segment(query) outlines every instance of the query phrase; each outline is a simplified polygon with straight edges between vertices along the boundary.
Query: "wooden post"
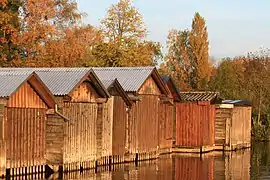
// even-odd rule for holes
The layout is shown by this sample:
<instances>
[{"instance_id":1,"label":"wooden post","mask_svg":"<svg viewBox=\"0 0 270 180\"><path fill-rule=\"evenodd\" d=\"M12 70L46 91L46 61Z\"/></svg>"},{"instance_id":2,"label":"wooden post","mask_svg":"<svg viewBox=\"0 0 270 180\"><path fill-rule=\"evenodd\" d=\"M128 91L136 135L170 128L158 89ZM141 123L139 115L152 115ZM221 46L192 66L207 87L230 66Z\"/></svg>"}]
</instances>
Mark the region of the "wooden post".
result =
<instances>
[{"instance_id":1,"label":"wooden post","mask_svg":"<svg viewBox=\"0 0 270 180\"><path fill-rule=\"evenodd\" d=\"M0 104L0 178L6 176L6 132L5 128L6 124L5 113L5 106L2 104Z\"/></svg>"},{"instance_id":2,"label":"wooden post","mask_svg":"<svg viewBox=\"0 0 270 180\"><path fill-rule=\"evenodd\" d=\"M231 121L232 117L230 118L226 118L226 122L225 127L226 125L225 129L226 127L225 132L225 149L229 148L230 151L231 149L231 129L232 131Z\"/></svg>"}]
</instances>

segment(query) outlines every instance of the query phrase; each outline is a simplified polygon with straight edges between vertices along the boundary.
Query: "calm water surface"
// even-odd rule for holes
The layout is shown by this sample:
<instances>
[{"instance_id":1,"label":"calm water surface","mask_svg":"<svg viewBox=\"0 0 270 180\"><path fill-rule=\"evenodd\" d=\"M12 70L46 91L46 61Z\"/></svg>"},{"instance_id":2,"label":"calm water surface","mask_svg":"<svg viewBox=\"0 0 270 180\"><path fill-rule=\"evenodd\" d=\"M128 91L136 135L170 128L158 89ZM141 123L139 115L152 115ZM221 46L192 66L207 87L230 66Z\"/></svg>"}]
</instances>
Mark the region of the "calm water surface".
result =
<instances>
[{"instance_id":1,"label":"calm water surface","mask_svg":"<svg viewBox=\"0 0 270 180\"><path fill-rule=\"evenodd\" d=\"M92 171L83 172L82 174L78 173L65 174L61 179L73 180L151 180L216 180L247 180L270 179L270 143L256 143L251 150L248 150L224 154L221 152L217 152L205 155L202 157L196 157L175 155L171 156L164 156L158 160L138 163L138 167L134 164L119 165L114 167L111 171L101 169L96 173ZM48 179L59 179L58 175L54 174Z\"/></svg>"}]
</instances>

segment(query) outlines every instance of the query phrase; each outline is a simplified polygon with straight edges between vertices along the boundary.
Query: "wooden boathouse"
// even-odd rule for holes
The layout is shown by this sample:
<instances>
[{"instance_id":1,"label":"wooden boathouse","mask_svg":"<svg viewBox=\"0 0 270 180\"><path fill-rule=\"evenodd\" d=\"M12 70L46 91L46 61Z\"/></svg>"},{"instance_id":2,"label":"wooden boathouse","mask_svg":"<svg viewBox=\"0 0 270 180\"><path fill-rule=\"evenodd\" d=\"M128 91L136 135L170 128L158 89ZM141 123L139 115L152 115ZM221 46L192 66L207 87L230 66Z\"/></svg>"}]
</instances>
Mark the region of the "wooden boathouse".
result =
<instances>
[{"instance_id":1,"label":"wooden boathouse","mask_svg":"<svg viewBox=\"0 0 270 180\"><path fill-rule=\"evenodd\" d=\"M35 173L41 173L45 171L46 158L45 157L46 113L49 109L53 109L55 105L55 102L52 94L35 73L11 72L0 72L0 142L0 176L5 176L6 170L7 168L8 176L32 174Z\"/></svg>"},{"instance_id":2,"label":"wooden boathouse","mask_svg":"<svg viewBox=\"0 0 270 180\"><path fill-rule=\"evenodd\" d=\"M241 100L225 100L220 104L216 105L215 131L215 150L233 150L238 149L247 148L251 146L251 125L252 107L251 103L247 101Z\"/></svg>"},{"instance_id":3,"label":"wooden boathouse","mask_svg":"<svg viewBox=\"0 0 270 180\"><path fill-rule=\"evenodd\" d=\"M47 163L54 169L59 166L63 166L63 171L69 171L92 168L96 166L96 162L101 159L100 154L102 151L102 136L103 130L102 123L103 119L101 110L104 103L106 103L110 95L106 89L91 69L61 68L49 68L47 69L35 69L36 72L54 95L56 99L58 107L57 112L63 113L59 116L53 115L48 117L47 126L46 148L47 158ZM63 120L59 119L60 116Z\"/></svg>"},{"instance_id":4,"label":"wooden boathouse","mask_svg":"<svg viewBox=\"0 0 270 180\"><path fill-rule=\"evenodd\" d=\"M108 79L110 80L101 79L101 81L110 94L111 95L107 102L104 105L102 111L103 119L102 128L103 126L102 135L102 158L109 159L109 161L103 161L99 162L103 165L106 164L114 163L112 164L124 162L124 158L126 150L125 146L126 144L126 127L128 116L128 109L131 108L132 102L128 95L124 90L120 84L117 79Z\"/></svg>"},{"instance_id":5,"label":"wooden boathouse","mask_svg":"<svg viewBox=\"0 0 270 180\"><path fill-rule=\"evenodd\" d=\"M221 99L218 97L218 93L214 92L180 92L181 98L181 102L177 103L176 108L176 141L175 145L174 152L198 153L202 153L214 150L215 140L215 107L214 103L220 103Z\"/></svg>"},{"instance_id":6,"label":"wooden boathouse","mask_svg":"<svg viewBox=\"0 0 270 180\"><path fill-rule=\"evenodd\" d=\"M53 94L57 103L55 111L48 113L46 128L46 162L50 168L56 171L60 170L69 171L92 168L97 166L96 164L101 158L102 147L103 141L102 137L103 129L102 125L103 119L102 109L104 104L110 96L107 90L91 69L83 68L2 68L2 71L25 72L36 72L39 77Z\"/></svg>"},{"instance_id":7,"label":"wooden boathouse","mask_svg":"<svg viewBox=\"0 0 270 180\"><path fill-rule=\"evenodd\" d=\"M159 142L158 136L159 124L159 109L160 103L164 98L168 96L169 92L166 86L163 82L156 68L154 67L115 67L113 68L110 67L106 68L93 68L94 71L101 80L104 79L117 78L121 85L125 91L133 101L132 107L129 109L129 113L126 138L127 140L126 147L130 156L126 156L126 161L134 161L146 159L156 158L158 150Z\"/></svg>"},{"instance_id":8,"label":"wooden boathouse","mask_svg":"<svg viewBox=\"0 0 270 180\"><path fill-rule=\"evenodd\" d=\"M176 128L175 130L176 120L176 106L177 102L180 102L181 98L179 91L171 77L166 75L161 75L161 77L163 81L169 90L169 92L168 101L164 101L160 103L159 112L159 150L160 154L164 153L168 153L172 151L173 150L171 150L175 142L175 136Z\"/></svg>"}]
</instances>

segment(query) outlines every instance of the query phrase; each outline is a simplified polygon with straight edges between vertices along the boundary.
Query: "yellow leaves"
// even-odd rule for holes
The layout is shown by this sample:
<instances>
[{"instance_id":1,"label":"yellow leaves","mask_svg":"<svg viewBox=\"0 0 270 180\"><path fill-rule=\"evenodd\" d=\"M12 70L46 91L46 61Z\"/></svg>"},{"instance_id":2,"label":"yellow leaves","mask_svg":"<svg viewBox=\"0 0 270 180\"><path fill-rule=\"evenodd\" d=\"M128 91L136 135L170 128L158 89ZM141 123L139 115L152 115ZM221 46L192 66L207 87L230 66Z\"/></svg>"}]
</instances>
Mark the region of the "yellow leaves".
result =
<instances>
[{"instance_id":1,"label":"yellow leaves","mask_svg":"<svg viewBox=\"0 0 270 180\"><path fill-rule=\"evenodd\" d=\"M6 8L7 6L7 0L0 0L0 5L3 7L1 8Z\"/></svg>"},{"instance_id":2,"label":"yellow leaves","mask_svg":"<svg viewBox=\"0 0 270 180\"><path fill-rule=\"evenodd\" d=\"M120 42L123 40L128 39L141 40L145 38L146 36L146 28L142 16L134 6L132 6L132 1L130 0L120 0L117 4L113 5L109 9L105 18L100 22L103 26L104 31L107 37L112 41L116 41Z\"/></svg>"}]
</instances>

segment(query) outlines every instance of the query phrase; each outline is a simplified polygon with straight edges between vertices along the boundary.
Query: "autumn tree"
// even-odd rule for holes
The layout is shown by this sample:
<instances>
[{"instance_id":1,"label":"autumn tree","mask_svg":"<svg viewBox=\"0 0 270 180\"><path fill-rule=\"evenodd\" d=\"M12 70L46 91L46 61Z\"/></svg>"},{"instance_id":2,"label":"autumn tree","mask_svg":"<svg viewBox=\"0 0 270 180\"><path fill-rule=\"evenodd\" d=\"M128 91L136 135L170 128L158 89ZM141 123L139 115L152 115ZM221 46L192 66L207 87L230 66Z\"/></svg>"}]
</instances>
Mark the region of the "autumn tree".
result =
<instances>
[{"instance_id":1,"label":"autumn tree","mask_svg":"<svg viewBox=\"0 0 270 180\"><path fill-rule=\"evenodd\" d=\"M20 5L21 7L21 2L18 0L9 1L7 0L0 0L0 57L1 63L0 61L0 66L7 66L11 65L11 61L19 55L20 51L20 49L17 41L18 33L20 29L19 23L18 12Z\"/></svg>"},{"instance_id":2,"label":"autumn tree","mask_svg":"<svg viewBox=\"0 0 270 180\"><path fill-rule=\"evenodd\" d=\"M193 20L191 30L172 30L169 32L167 44L168 49L168 53L166 54L165 61L161 66L161 71L166 71L174 77L180 88L185 89L190 89L197 90L208 89L207 85L209 80L211 76L212 70L211 64L208 52L208 39L207 30L206 26L205 21L198 13L196 13Z\"/></svg>"},{"instance_id":3,"label":"autumn tree","mask_svg":"<svg viewBox=\"0 0 270 180\"><path fill-rule=\"evenodd\" d=\"M192 76L192 81L193 85L192 86L196 89L205 89L207 86L209 79L211 75L211 65L209 61L209 49L208 34L207 30L206 23L203 17L201 17L199 13L195 13L194 20L193 18L192 26L189 37L189 43L191 47L193 55L192 60L191 58L191 63L193 67Z\"/></svg>"},{"instance_id":4,"label":"autumn tree","mask_svg":"<svg viewBox=\"0 0 270 180\"><path fill-rule=\"evenodd\" d=\"M165 63L162 63L160 69L161 73L165 74L169 74L174 80L177 86L182 90L187 90L191 88L190 79L190 75L192 70L191 61L190 61L192 57L192 52L189 45L189 32L188 30L180 31L174 29L170 31L168 36L167 43L168 52L165 57Z\"/></svg>"},{"instance_id":5,"label":"autumn tree","mask_svg":"<svg viewBox=\"0 0 270 180\"><path fill-rule=\"evenodd\" d=\"M215 74L213 75L209 84L212 90L219 91L225 99L233 99L248 100L252 102L253 106L253 116L252 120L253 124L253 134L255 138L260 140L264 139L268 139L268 133L270 126L270 118L269 114L270 110L270 51L266 49L263 49L258 52L249 53L248 55L244 56L236 57L232 58L228 58L222 61L217 67Z\"/></svg>"},{"instance_id":6,"label":"autumn tree","mask_svg":"<svg viewBox=\"0 0 270 180\"><path fill-rule=\"evenodd\" d=\"M77 6L75 1L71 0L28 0L23 2L21 9L21 27L22 25L20 43L24 48L24 56L23 60L26 62L20 65L33 66L41 66L45 64L49 64L54 59L48 59L52 57L48 52L52 51L51 47L54 47L56 41L61 41L69 35L65 34L70 30L71 32L76 26L78 21L81 17L81 14L77 10ZM64 51L62 56L67 57L70 51ZM77 45L72 48L76 49ZM59 46L59 50L61 51Z\"/></svg>"},{"instance_id":7,"label":"autumn tree","mask_svg":"<svg viewBox=\"0 0 270 180\"><path fill-rule=\"evenodd\" d=\"M211 90L220 92L223 98L228 99L244 99L246 98L242 95L245 94L241 92L243 89L243 65L242 63L238 63L239 61L229 58L226 58L222 59L220 63L219 63L215 73L211 78L209 85ZM238 57L239 59L242 57Z\"/></svg>"},{"instance_id":8,"label":"autumn tree","mask_svg":"<svg viewBox=\"0 0 270 180\"><path fill-rule=\"evenodd\" d=\"M159 43L152 42L146 40L146 35L147 33L145 24L144 24L142 15L139 12L132 4L132 0L121 0L116 4L111 6L108 11L106 16L101 22L102 28L104 32L105 40L104 42L96 44L92 49L91 53L95 59L106 62L99 62L104 66L138 66L155 65L162 54L160 49L161 47Z\"/></svg>"}]
</instances>

